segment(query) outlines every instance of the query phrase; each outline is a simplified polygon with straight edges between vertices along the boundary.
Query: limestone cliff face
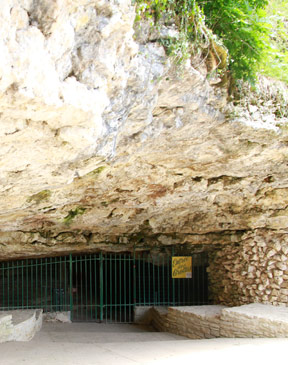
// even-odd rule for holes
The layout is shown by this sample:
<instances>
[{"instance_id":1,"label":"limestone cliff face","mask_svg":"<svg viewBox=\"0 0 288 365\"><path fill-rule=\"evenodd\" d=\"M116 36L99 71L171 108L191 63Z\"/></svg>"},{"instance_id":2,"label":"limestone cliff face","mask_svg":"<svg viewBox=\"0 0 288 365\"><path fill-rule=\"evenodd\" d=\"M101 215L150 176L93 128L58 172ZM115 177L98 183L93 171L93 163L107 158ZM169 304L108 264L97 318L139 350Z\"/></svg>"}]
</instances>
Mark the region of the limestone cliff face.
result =
<instances>
[{"instance_id":1,"label":"limestone cliff face","mask_svg":"<svg viewBox=\"0 0 288 365\"><path fill-rule=\"evenodd\" d=\"M129 0L7 0L0 5L0 135L0 258L99 249L122 250L126 247L156 246L187 243L197 245L240 243L243 235L253 231L286 233L288 225L287 133L265 124L257 129L236 120L227 120L221 112L226 100L219 90L213 89L199 72L187 64L180 73L172 66L163 49L147 31L136 37L133 28L135 13Z\"/></svg>"}]
</instances>

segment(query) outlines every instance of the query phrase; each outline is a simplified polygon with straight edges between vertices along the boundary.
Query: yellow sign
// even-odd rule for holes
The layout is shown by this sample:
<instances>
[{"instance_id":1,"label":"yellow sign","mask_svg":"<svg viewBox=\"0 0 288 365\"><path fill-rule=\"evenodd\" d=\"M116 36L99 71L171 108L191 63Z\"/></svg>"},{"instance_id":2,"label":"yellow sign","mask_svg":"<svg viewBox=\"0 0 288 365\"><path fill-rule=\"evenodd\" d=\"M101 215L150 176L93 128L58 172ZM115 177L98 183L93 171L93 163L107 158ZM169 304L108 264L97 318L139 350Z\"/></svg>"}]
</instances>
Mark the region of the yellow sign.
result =
<instances>
[{"instance_id":1,"label":"yellow sign","mask_svg":"<svg viewBox=\"0 0 288 365\"><path fill-rule=\"evenodd\" d=\"M179 256L177 257L172 257L172 278L192 278L192 257L184 257Z\"/></svg>"}]
</instances>

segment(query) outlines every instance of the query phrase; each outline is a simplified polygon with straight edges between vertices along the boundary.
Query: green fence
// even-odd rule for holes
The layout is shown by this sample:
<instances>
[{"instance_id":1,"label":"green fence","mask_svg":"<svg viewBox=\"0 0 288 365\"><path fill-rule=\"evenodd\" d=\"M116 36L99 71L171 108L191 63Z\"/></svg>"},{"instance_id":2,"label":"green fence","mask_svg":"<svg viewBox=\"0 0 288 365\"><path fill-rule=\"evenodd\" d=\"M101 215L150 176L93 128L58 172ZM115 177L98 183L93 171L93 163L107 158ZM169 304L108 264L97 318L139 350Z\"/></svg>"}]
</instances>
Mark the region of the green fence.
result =
<instances>
[{"instance_id":1,"label":"green fence","mask_svg":"<svg viewBox=\"0 0 288 365\"><path fill-rule=\"evenodd\" d=\"M60 257L31 259L8 262L0 262L0 310L43 308L44 312L70 311L72 321L101 321L115 323L133 323L134 306L202 305L208 303L208 286L206 268L207 264L206 254L193 255L192 278L188 279L173 279L171 273L171 257L174 253L156 253L146 252L142 253L102 254L80 255Z\"/></svg>"}]
</instances>

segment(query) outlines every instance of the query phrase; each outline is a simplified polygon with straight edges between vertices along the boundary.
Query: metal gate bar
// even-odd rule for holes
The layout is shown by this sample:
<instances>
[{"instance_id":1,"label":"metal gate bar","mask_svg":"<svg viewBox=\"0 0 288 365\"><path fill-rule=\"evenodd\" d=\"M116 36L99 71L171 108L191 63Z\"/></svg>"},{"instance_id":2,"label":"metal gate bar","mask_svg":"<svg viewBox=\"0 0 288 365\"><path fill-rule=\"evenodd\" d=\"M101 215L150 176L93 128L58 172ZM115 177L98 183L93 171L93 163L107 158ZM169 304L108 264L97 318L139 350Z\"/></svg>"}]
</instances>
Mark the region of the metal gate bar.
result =
<instances>
[{"instance_id":1,"label":"metal gate bar","mask_svg":"<svg viewBox=\"0 0 288 365\"><path fill-rule=\"evenodd\" d=\"M9 262L0 262L0 304L1 310L25 309L30 308L42 308L46 311L69 310L69 302L67 296L68 283L66 279L67 276L66 269L63 274L62 266L68 262L67 258L62 258L39 259L32 259Z\"/></svg>"},{"instance_id":2,"label":"metal gate bar","mask_svg":"<svg viewBox=\"0 0 288 365\"><path fill-rule=\"evenodd\" d=\"M43 308L44 312L70 311L72 321L99 321L109 323L133 323L134 306L142 306L197 305L208 304L208 285L206 269L207 259L204 254L193 254L192 279L171 279L171 254L163 252L145 252L140 254L135 252L132 254L128 253L114 254L71 255L62 257L21 260L9 262L0 262L0 310L5 310L35 308Z\"/></svg>"}]
</instances>

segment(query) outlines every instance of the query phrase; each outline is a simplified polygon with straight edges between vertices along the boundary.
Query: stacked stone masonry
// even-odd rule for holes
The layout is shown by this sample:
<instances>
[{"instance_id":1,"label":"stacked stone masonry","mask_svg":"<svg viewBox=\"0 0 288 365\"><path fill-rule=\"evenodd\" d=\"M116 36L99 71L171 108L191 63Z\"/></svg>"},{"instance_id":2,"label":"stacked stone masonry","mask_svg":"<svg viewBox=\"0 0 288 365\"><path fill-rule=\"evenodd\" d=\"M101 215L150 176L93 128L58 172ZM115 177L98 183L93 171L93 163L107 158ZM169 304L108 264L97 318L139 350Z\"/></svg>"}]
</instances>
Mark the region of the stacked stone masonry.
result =
<instances>
[{"instance_id":1,"label":"stacked stone masonry","mask_svg":"<svg viewBox=\"0 0 288 365\"><path fill-rule=\"evenodd\" d=\"M266 235L256 234L252 236L247 236L240 245L228 245L210 254L208 271L209 275L210 291L211 301L215 304L223 304L229 306L234 306L251 303L260 303L287 306L288 300L288 238L286 234L270 235L267 231Z\"/></svg>"},{"instance_id":2,"label":"stacked stone masonry","mask_svg":"<svg viewBox=\"0 0 288 365\"><path fill-rule=\"evenodd\" d=\"M262 338L266 337L270 338L283 337L288 337L288 309L283 307L260 304L255 303L238 307L230 308L218 305L206 306L176 307L170 307L167 309L154 307L151 311L151 321L154 327L160 331L165 331L184 336L193 339L205 339L222 337L231 338L252 338L257 337Z\"/></svg>"}]
</instances>

